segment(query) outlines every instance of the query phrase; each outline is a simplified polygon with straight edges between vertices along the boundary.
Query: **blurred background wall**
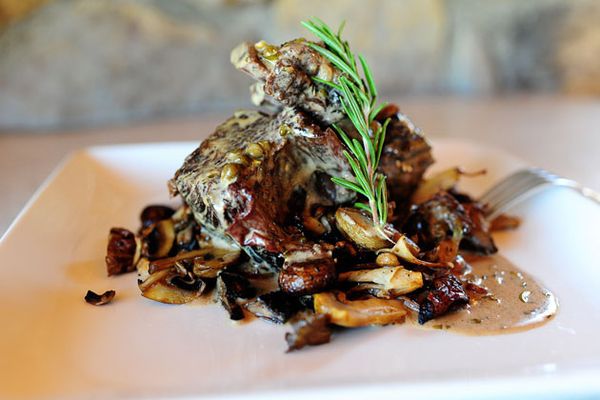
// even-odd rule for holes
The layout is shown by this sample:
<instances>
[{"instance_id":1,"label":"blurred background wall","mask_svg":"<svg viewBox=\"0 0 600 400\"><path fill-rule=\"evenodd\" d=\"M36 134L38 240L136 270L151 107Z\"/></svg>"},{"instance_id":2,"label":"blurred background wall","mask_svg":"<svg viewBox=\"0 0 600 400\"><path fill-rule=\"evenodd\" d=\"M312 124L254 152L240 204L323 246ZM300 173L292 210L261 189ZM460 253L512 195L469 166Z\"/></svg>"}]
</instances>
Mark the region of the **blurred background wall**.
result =
<instances>
[{"instance_id":1,"label":"blurred background wall","mask_svg":"<svg viewBox=\"0 0 600 400\"><path fill-rule=\"evenodd\" d=\"M299 36L309 36L298 22L315 14L333 26L346 19L346 35L355 49L367 55L383 94L396 96L448 94L452 95L483 96L528 92L548 92L575 95L600 95L600 0L502 0L492 1L470 0L165 0L0 0L0 131L62 129L121 123L147 118L174 117L249 105L248 90L249 79L234 70L229 63L229 52L239 41L264 39L277 43Z\"/></svg>"}]
</instances>

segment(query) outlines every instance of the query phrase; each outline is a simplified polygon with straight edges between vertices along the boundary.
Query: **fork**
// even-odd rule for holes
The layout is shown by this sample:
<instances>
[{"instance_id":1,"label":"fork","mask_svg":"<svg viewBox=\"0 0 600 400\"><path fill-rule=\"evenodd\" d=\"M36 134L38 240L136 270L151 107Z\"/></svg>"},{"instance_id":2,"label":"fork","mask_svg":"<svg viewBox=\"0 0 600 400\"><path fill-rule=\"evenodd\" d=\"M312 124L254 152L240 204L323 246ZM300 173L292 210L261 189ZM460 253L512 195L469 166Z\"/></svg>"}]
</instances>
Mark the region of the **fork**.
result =
<instances>
[{"instance_id":1,"label":"fork","mask_svg":"<svg viewBox=\"0 0 600 400\"><path fill-rule=\"evenodd\" d=\"M558 186L573 189L585 197L590 199L600 204L600 193L599 193L572 180L554 174L540 168L527 168L518 171L510 175L499 182L482 195L479 201L486 206L486 219L491 220L513 205L550 186Z\"/></svg>"}]
</instances>

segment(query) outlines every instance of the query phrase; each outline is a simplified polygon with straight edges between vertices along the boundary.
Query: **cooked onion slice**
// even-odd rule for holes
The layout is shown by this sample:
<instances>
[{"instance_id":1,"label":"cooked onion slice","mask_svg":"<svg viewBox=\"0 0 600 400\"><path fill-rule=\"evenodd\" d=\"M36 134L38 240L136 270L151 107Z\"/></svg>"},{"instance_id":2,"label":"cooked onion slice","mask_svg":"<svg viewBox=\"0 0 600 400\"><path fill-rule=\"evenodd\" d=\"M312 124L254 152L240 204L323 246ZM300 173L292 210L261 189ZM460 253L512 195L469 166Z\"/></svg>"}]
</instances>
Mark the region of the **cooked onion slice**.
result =
<instances>
[{"instance_id":1,"label":"cooked onion slice","mask_svg":"<svg viewBox=\"0 0 600 400\"><path fill-rule=\"evenodd\" d=\"M458 167L454 167L440 172L430 178L423 181L414 192L411 200L413 204L420 204L432 198L436 194L441 191L447 191L454 187L458 182L461 176L476 176L485 174L486 170L482 170L470 173L465 171Z\"/></svg>"},{"instance_id":2,"label":"cooked onion slice","mask_svg":"<svg viewBox=\"0 0 600 400\"><path fill-rule=\"evenodd\" d=\"M348 301L343 293L339 292L326 292L313 295L315 312L326 315L330 318L330 323L345 327L357 327L373 325L385 325L395 323L403 322L407 312L402 301L396 300L386 300L374 298L363 300Z\"/></svg>"},{"instance_id":3,"label":"cooked onion slice","mask_svg":"<svg viewBox=\"0 0 600 400\"><path fill-rule=\"evenodd\" d=\"M395 254L396 256L405 261L412 264L433 268L452 268L451 264L443 263L434 263L421 260L417 257L420 251L419 247L405 235L400 235L395 245L391 248L386 249L382 249L377 253L383 253L387 252Z\"/></svg>"},{"instance_id":4,"label":"cooked onion slice","mask_svg":"<svg viewBox=\"0 0 600 400\"><path fill-rule=\"evenodd\" d=\"M399 267L384 267L380 268L358 270L341 273L339 276L339 281L346 281L362 283L374 283L380 285L380 288L390 293L391 295L396 296L409 293L423 286L423 278L421 272L412 271Z\"/></svg>"}]
</instances>

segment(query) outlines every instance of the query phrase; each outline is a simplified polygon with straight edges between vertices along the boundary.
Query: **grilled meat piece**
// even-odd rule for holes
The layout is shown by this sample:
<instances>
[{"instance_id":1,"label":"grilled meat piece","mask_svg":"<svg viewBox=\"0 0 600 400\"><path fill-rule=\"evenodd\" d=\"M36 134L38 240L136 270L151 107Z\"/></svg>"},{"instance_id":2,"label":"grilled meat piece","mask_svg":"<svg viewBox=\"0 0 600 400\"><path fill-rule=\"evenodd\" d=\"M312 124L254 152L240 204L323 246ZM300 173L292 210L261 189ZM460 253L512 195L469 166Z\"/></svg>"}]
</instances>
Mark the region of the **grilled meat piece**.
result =
<instances>
[{"instance_id":1,"label":"grilled meat piece","mask_svg":"<svg viewBox=\"0 0 600 400\"><path fill-rule=\"evenodd\" d=\"M433 164L434 160L431 154L431 147L418 128L404 115L398 112L398 107L394 105L387 105L377 117L378 123L383 123L385 119L390 118L380 162L378 170L385 175L388 189L389 200L395 203L394 223L400 223L405 220L408 213L411 196L421 181L424 174L428 167ZM352 138L360 140L360 136L353 125L349 120L345 119L339 122L339 126Z\"/></svg>"},{"instance_id":2,"label":"grilled meat piece","mask_svg":"<svg viewBox=\"0 0 600 400\"><path fill-rule=\"evenodd\" d=\"M390 199L396 203L396 220L402 220L406 215L412 194L420 182L427 168L434 162L431 152L431 147L425 138L407 117L399 113L392 116L387 131L379 167L379 171L385 175Z\"/></svg>"},{"instance_id":3,"label":"grilled meat piece","mask_svg":"<svg viewBox=\"0 0 600 400\"><path fill-rule=\"evenodd\" d=\"M340 74L338 69L333 67L323 56L309 47L305 39L297 39L278 46L271 45L261 41L255 44L249 43L242 43L231 52L231 61L236 68L247 73L258 81L251 88L253 102L259 106L266 100L265 95L270 96L269 100L285 107L297 107L309 113L325 126L343 119L343 115L339 98L336 92L324 85L315 82L312 78L316 77L329 81L336 81Z\"/></svg>"},{"instance_id":4,"label":"grilled meat piece","mask_svg":"<svg viewBox=\"0 0 600 400\"><path fill-rule=\"evenodd\" d=\"M308 113L318 121L326 126L341 121L343 129L351 136L358 138L358 134L349 120L345 119L338 93L329 87L315 82L312 78L316 77L336 83L341 71L334 67L322 56L307 45L307 41L299 39L277 46L269 45L263 42L242 44L232 51L231 62L239 69L247 73L258 81L253 87L253 98L258 106L265 100L265 94L278 104L287 107L296 107ZM407 117L399 113L397 105L389 105L380 112L377 118L382 123L387 118L391 119L388 128L379 170L386 175L391 200L395 202L401 218L406 215L402 211L406 209L411 195L419 183L425 171L433 162L430 145Z\"/></svg>"},{"instance_id":5,"label":"grilled meat piece","mask_svg":"<svg viewBox=\"0 0 600 400\"><path fill-rule=\"evenodd\" d=\"M461 282L453 274L449 274L444 276L436 278L429 284L429 289L419 295L416 299L420 306L418 317L418 321L421 325L434 318L441 316L450 310L468 303L469 299Z\"/></svg>"},{"instance_id":6,"label":"grilled meat piece","mask_svg":"<svg viewBox=\"0 0 600 400\"><path fill-rule=\"evenodd\" d=\"M190 206L197 221L205 228L220 236L232 238L238 245L262 248L271 253L282 253L291 248L302 247L302 235L298 228L285 225L291 212L303 213L303 209L290 210L288 206L293 193L301 188L307 195L302 208L309 209L316 205L334 206L352 201L356 194L339 186L324 190L318 186L324 174L352 179L352 174L342 152L344 147L331 129L323 130L300 111L286 109L274 117L253 111L238 112L223 124L190 155L186 159L183 166L176 172L173 182L186 203Z\"/></svg>"}]
</instances>

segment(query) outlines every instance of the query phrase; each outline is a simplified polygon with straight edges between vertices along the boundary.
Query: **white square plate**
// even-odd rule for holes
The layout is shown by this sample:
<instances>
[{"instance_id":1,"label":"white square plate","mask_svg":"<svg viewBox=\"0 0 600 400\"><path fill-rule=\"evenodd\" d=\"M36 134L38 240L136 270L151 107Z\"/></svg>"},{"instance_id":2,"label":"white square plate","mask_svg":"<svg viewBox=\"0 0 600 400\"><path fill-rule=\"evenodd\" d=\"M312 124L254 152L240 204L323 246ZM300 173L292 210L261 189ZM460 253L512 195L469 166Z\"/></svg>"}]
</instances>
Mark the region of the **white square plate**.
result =
<instances>
[{"instance_id":1,"label":"white square plate","mask_svg":"<svg viewBox=\"0 0 600 400\"><path fill-rule=\"evenodd\" d=\"M106 278L104 262L107 234L113 225L137 229L139 212L145 204L169 202L165 183L195 145L187 143L95 147L76 153L57 170L28 205L0 242L0 398L96 398L100 399L224 397L295 398L307 396L352 399L388 396L395 398L454 398L600 396L600 207L564 189L551 189L512 210L525 219L521 229L495 236L503 254L556 292L562 306L556 319L538 329L504 336L470 337L439 331L423 331L401 325L352 331L336 336L332 343L286 355L283 334L288 328L257 321L238 326L229 321L223 309L216 305L166 306L140 297L134 274ZM459 164L471 170L487 168L488 176L465 181L463 188L476 195L499 178L525 164L505 154L465 142L441 141L434 143L435 169ZM82 299L88 288L99 292L115 288L118 294L112 304L100 308L87 305Z\"/></svg>"}]
</instances>

